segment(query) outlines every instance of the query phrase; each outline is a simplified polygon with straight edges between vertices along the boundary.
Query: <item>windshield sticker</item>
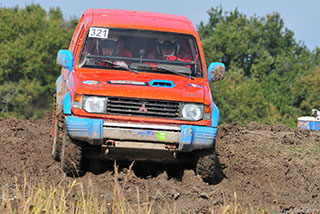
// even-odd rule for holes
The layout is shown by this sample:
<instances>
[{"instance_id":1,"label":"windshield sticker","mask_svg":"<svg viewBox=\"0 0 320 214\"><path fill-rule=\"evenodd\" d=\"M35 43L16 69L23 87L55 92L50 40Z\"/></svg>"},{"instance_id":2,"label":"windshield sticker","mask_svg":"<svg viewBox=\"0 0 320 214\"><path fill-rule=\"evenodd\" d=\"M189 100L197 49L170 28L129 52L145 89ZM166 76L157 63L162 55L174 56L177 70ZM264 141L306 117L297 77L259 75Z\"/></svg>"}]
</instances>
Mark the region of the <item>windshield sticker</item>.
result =
<instances>
[{"instance_id":1,"label":"windshield sticker","mask_svg":"<svg viewBox=\"0 0 320 214\"><path fill-rule=\"evenodd\" d=\"M201 85L191 84L187 84L190 86L197 88L202 88L202 86Z\"/></svg>"},{"instance_id":2,"label":"windshield sticker","mask_svg":"<svg viewBox=\"0 0 320 214\"><path fill-rule=\"evenodd\" d=\"M108 38L109 29L105 28L97 28L91 27L89 33L88 37L89 36L90 37L97 38L101 38L103 39Z\"/></svg>"},{"instance_id":3,"label":"windshield sticker","mask_svg":"<svg viewBox=\"0 0 320 214\"><path fill-rule=\"evenodd\" d=\"M98 81L92 80L86 80L88 81L83 81L82 83L90 85L94 85L100 83Z\"/></svg>"},{"instance_id":4,"label":"windshield sticker","mask_svg":"<svg viewBox=\"0 0 320 214\"><path fill-rule=\"evenodd\" d=\"M111 80L106 83L110 84L114 84L127 85L132 85L147 86L148 84L149 83L141 82L133 81L125 80Z\"/></svg>"}]
</instances>

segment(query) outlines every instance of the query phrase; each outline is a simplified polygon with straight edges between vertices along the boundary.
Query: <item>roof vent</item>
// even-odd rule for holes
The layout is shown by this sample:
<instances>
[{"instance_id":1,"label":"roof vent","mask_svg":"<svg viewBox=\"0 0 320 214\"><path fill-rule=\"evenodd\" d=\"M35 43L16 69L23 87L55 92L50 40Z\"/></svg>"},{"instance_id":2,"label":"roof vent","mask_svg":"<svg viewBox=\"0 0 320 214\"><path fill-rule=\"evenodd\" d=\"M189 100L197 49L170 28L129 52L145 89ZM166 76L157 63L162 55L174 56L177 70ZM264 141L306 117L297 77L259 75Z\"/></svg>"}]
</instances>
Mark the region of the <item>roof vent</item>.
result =
<instances>
[{"instance_id":1,"label":"roof vent","mask_svg":"<svg viewBox=\"0 0 320 214\"><path fill-rule=\"evenodd\" d=\"M172 81L164 80L153 80L149 82L150 85L154 87L160 87L171 88L175 87L174 83Z\"/></svg>"}]
</instances>

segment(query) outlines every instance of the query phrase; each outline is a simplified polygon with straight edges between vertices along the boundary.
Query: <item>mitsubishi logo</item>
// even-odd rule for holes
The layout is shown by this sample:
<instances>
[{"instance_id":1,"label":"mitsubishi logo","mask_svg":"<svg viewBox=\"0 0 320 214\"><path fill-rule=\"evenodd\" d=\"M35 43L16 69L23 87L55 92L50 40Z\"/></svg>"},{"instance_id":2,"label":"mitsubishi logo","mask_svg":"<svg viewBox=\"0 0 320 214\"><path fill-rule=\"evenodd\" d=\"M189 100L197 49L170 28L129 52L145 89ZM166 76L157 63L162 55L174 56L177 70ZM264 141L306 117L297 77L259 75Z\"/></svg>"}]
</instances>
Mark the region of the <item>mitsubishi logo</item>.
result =
<instances>
[{"instance_id":1,"label":"mitsubishi logo","mask_svg":"<svg viewBox=\"0 0 320 214\"><path fill-rule=\"evenodd\" d=\"M147 112L147 110L145 106L145 104L143 104L141 108L140 107L139 112L143 112L141 111Z\"/></svg>"}]
</instances>

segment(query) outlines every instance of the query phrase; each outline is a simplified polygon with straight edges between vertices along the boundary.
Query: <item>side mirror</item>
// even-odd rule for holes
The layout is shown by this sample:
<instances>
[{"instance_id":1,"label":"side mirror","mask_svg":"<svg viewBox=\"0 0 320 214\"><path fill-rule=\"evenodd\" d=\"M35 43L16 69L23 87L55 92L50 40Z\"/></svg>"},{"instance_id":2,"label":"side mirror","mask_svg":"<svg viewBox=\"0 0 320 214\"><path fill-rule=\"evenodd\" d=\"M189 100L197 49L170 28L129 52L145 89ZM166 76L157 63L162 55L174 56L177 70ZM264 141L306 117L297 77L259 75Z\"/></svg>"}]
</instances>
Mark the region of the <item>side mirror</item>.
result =
<instances>
[{"instance_id":1,"label":"side mirror","mask_svg":"<svg viewBox=\"0 0 320 214\"><path fill-rule=\"evenodd\" d=\"M208 68L208 81L213 81L222 80L224 77L225 69L225 65L222 63L214 62L210 64Z\"/></svg>"},{"instance_id":2,"label":"side mirror","mask_svg":"<svg viewBox=\"0 0 320 214\"><path fill-rule=\"evenodd\" d=\"M67 50L59 50L57 55L57 59L56 61L58 65L63 67L71 71L72 71L73 67L73 55L71 51Z\"/></svg>"}]
</instances>

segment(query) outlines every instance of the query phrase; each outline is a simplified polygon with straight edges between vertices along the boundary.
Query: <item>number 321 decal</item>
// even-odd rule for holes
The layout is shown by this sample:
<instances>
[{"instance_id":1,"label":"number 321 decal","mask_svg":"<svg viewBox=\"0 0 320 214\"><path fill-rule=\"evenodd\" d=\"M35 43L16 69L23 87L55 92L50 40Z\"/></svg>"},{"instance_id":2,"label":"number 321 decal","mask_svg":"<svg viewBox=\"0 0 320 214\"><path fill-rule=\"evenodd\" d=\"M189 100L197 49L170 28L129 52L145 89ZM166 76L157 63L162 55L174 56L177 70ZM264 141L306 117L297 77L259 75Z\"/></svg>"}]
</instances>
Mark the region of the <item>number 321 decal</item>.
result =
<instances>
[{"instance_id":1,"label":"number 321 decal","mask_svg":"<svg viewBox=\"0 0 320 214\"><path fill-rule=\"evenodd\" d=\"M89 37L100 38L108 38L109 29L103 28L92 28L91 26L89 33Z\"/></svg>"}]
</instances>

